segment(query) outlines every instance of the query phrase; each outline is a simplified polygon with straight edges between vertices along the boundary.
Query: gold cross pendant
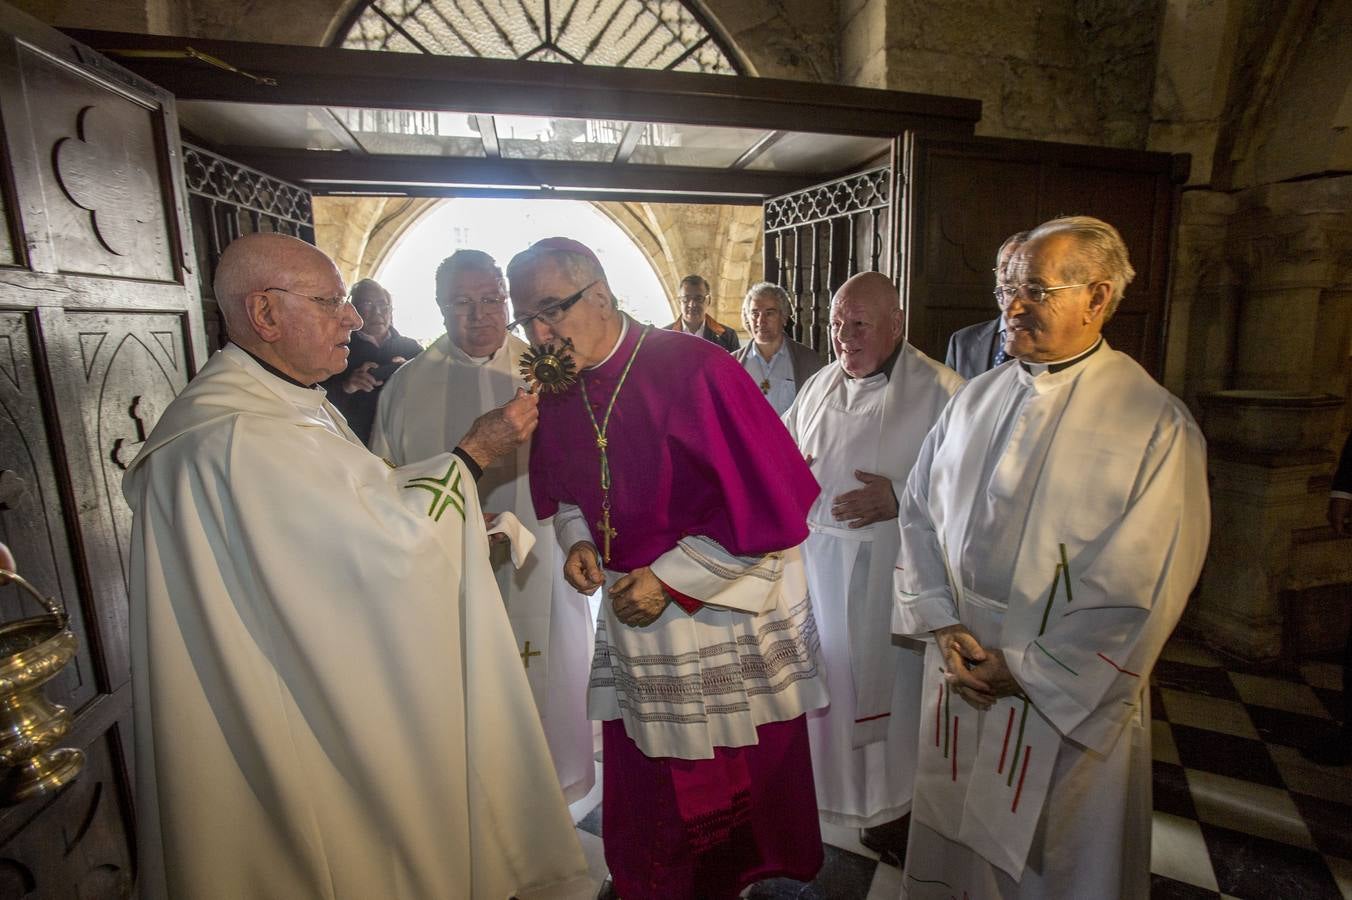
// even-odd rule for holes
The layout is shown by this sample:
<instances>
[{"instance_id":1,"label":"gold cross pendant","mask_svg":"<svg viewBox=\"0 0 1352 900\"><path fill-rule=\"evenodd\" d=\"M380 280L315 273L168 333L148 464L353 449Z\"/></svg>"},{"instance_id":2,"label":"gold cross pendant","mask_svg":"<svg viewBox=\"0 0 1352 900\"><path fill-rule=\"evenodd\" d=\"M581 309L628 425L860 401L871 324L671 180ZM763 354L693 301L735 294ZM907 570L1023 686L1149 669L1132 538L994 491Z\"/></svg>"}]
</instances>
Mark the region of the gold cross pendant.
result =
<instances>
[{"instance_id":1,"label":"gold cross pendant","mask_svg":"<svg viewBox=\"0 0 1352 900\"><path fill-rule=\"evenodd\" d=\"M603 547L603 561L608 564L611 558L611 541L613 537L617 535L617 531L611 527L610 520L610 509L604 509L602 518L596 523L599 531L602 535Z\"/></svg>"},{"instance_id":2,"label":"gold cross pendant","mask_svg":"<svg viewBox=\"0 0 1352 900\"><path fill-rule=\"evenodd\" d=\"M771 388L771 384L768 378L766 378L761 381L759 385L764 395L765 393L767 396Z\"/></svg>"}]
</instances>

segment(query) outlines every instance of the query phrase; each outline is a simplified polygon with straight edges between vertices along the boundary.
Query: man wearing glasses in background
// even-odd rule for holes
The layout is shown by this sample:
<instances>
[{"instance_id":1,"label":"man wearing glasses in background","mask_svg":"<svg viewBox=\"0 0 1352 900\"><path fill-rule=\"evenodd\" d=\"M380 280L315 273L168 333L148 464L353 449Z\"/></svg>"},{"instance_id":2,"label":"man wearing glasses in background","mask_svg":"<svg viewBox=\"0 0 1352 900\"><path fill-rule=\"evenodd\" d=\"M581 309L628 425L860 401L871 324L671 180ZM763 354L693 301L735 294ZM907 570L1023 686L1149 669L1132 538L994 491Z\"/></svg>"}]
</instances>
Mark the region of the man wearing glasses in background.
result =
<instances>
[{"instance_id":1,"label":"man wearing glasses in background","mask_svg":"<svg viewBox=\"0 0 1352 900\"><path fill-rule=\"evenodd\" d=\"M998 316L991 320L962 328L951 335L946 354L945 364L965 379L969 380L990 369L1002 364L1010 358L1005 349L1006 334L1002 317ZM997 297L1006 281L1009 262L1028 237L1028 231L1021 231L1007 237L997 252L997 264L994 270Z\"/></svg>"},{"instance_id":2,"label":"man wearing glasses in background","mask_svg":"<svg viewBox=\"0 0 1352 900\"><path fill-rule=\"evenodd\" d=\"M721 346L730 353L739 349L740 342L735 330L714 320L706 311L711 298L708 282L701 276L693 274L687 276L681 281L676 299L680 312L678 319L665 327L668 329L698 335Z\"/></svg>"},{"instance_id":3,"label":"man wearing glasses in background","mask_svg":"<svg viewBox=\"0 0 1352 900\"><path fill-rule=\"evenodd\" d=\"M481 471L525 441L538 422L536 398L522 392L423 459L392 469L360 443L316 384L345 368L351 332L362 326L334 262L316 248L288 235L255 233L235 240L222 254L213 283L230 338L166 409L123 479L133 518L128 573L141 897L344 897L398 898L508 897L586 877L586 863L557 784L543 732L533 716L503 716L503 709L530 709L530 689L494 580L476 483Z\"/></svg>"},{"instance_id":4,"label":"man wearing glasses in background","mask_svg":"<svg viewBox=\"0 0 1352 900\"><path fill-rule=\"evenodd\" d=\"M369 445L374 453L398 465L432 456L452 446L478 416L505 403L525 384L518 369L527 344L508 332L507 290L501 270L489 253L463 248L442 262L435 273L436 299L448 332L395 374L382 393ZM487 515L510 511L536 538L531 553L516 566L505 542L493 545L492 563L535 701L535 709L519 711L525 715L539 714L565 798L572 803L587 794L595 782L592 726L586 715L585 696L593 638L590 602L567 584L562 575L562 556L551 524L537 520L531 502L527 472L528 442L485 468L479 483L479 495Z\"/></svg>"},{"instance_id":5,"label":"man wearing glasses in background","mask_svg":"<svg viewBox=\"0 0 1352 900\"><path fill-rule=\"evenodd\" d=\"M341 411L352 429L363 442L368 442L381 388L398 367L421 352L422 348L415 340L400 335L392 325L392 298L388 291L372 279L363 279L353 286L350 293L352 303L362 320L362 327L352 334L347 367L340 373L325 381L323 385L331 403Z\"/></svg>"}]
</instances>

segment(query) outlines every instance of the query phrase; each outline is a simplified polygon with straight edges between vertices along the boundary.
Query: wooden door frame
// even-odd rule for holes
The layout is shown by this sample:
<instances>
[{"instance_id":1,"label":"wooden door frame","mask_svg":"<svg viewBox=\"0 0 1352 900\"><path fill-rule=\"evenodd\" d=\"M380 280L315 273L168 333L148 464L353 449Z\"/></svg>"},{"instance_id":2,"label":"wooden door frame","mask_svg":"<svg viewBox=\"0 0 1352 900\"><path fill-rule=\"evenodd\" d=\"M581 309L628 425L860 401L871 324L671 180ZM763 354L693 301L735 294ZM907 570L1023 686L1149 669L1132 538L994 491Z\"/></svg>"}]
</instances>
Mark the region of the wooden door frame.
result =
<instances>
[{"instance_id":1,"label":"wooden door frame","mask_svg":"<svg viewBox=\"0 0 1352 900\"><path fill-rule=\"evenodd\" d=\"M70 35L112 56L183 100L536 116L729 127L893 139L908 132L951 137L970 135L982 109L976 100L780 79L315 47L286 46L70 29ZM603 162L381 155L342 151L296 151L214 145L198 140L217 153L306 187L314 193L384 193L407 196L520 196L529 187L533 196L551 197L540 185L568 188L553 195L572 199L749 204L833 178L846 172L776 172L733 166L725 168L631 165L625 160ZM205 63L189 53L225 60L248 76Z\"/></svg>"}]
</instances>

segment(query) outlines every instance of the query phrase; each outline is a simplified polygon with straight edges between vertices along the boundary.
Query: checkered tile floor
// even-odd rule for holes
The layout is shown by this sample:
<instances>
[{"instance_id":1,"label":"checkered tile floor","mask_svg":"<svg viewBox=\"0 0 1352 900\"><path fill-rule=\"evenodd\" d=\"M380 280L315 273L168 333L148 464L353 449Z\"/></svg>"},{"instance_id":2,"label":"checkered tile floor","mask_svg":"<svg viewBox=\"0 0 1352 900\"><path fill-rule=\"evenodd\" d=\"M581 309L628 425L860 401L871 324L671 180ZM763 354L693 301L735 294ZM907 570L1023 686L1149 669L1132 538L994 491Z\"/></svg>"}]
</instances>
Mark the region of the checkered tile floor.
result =
<instances>
[{"instance_id":1,"label":"checkered tile floor","mask_svg":"<svg viewBox=\"0 0 1352 900\"><path fill-rule=\"evenodd\" d=\"M1298 748L1324 737L1340 707L1341 665L1318 661L1250 669L1226 668L1220 659L1198 645L1175 639L1155 669L1152 692L1154 774L1153 899L1166 900L1233 898L1240 900L1352 900L1352 767L1321 767L1303 759ZM782 879L757 885L747 895L756 900L844 900L900 897L901 873L858 844L856 831L823 824L827 860L817 880L807 885ZM599 779L597 792L574 806L584 847L600 878L604 872L600 848Z\"/></svg>"}]
</instances>

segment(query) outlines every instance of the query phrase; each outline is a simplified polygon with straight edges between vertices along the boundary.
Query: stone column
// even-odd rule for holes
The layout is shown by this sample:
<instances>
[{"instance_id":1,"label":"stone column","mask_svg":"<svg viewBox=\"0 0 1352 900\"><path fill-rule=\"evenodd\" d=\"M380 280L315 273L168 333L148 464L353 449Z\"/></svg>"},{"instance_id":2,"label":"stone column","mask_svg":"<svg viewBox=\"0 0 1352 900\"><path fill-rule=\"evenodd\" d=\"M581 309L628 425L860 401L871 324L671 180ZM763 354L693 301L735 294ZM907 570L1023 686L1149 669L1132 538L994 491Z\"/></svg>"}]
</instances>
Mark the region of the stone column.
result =
<instances>
[{"instance_id":1,"label":"stone column","mask_svg":"<svg viewBox=\"0 0 1352 900\"><path fill-rule=\"evenodd\" d=\"M1236 338L1228 389L1200 393L1201 423L1209 442L1213 528L1206 569L1185 621L1211 644L1249 660L1308 654L1340 648L1345 632L1320 623L1347 615L1352 564L1347 541L1335 539L1324 523L1334 438L1343 414L1350 312L1346 301L1352 228L1347 225L1352 179L1340 178L1263 186L1238 195L1225 247L1238 296L1234 327Z\"/></svg>"},{"instance_id":2,"label":"stone column","mask_svg":"<svg viewBox=\"0 0 1352 900\"><path fill-rule=\"evenodd\" d=\"M1284 627L1292 599L1288 592L1307 575L1296 564L1295 537L1319 534L1327 486L1322 493L1317 488L1327 477L1331 457L1326 448L1343 403L1339 396L1256 390L1225 390L1202 395L1202 426L1209 443L1209 475L1212 505L1212 536L1201 585L1189 608L1185 623L1209 643L1231 654L1252 660L1274 658L1296 643ZM1301 655L1333 646L1313 648L1306 645Z\"/></svg>"}]
</instances>

